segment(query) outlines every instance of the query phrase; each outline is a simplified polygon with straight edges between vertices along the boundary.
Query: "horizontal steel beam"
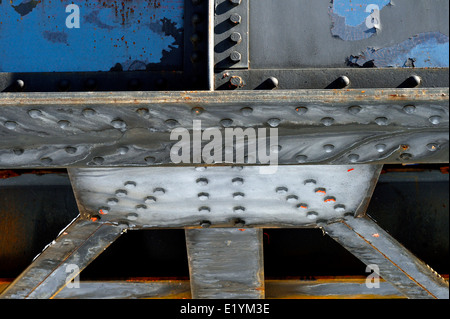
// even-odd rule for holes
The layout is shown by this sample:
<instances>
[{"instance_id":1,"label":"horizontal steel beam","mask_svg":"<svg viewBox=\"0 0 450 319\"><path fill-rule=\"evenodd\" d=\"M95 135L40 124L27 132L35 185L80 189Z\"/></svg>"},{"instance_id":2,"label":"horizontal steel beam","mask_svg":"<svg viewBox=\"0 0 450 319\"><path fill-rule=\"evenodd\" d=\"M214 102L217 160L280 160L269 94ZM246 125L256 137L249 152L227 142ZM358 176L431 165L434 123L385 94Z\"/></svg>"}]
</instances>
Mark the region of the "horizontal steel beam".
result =
<instances>
[{"instance_id":1,"label":"horizontal steel beam","mask_svg":"<svg viewBox=\"0 0 450 319\"><path fill-rule=\"evenodd\" d=\"M170 134L176 128L185 128L192 134L194 120L201 121L201 127L196 128L196 132L204 132L208 128L218 128L222 139L215 137L223 147L218 153L233 149L233 153L244 145L229 145L224 142L225 129L262 129L267 135L257 137L268 140L273 128L278 133L278 146L270 151L277 152L278 164L387 164L440 163L449 161L448 145L449 119L449 89L379 89L375 90L320 90L213 92L196 92L74 93L5 93L0 95L0 168L85 167L98 167L175 165L171 159L171 150L178 141L170 140ZM248 159L233 161L243 165L251 165L252 161ZM200 147L206 146L206 136ZM198 162L208 161L201 157ZM258 157L256 163L262 163Z\"/></svg>"},{"instance_id":2,"label":"horizontal steel beam","mask_svg":"<svg viewBox=\"0 0 450 319\"><path fill-rule=\"evenodd\" d=\"M359 259L371 268L374 272L393 285L403 294L409 298L418 299L426 298L449 299L449 284L438 274L427 265L416 257L393 238L370 218L366 216L362 218L354 218L350 217L344 221L339 222L326 225L322 228L326 231L326 233Z\"/></svg>"}]
</instances>

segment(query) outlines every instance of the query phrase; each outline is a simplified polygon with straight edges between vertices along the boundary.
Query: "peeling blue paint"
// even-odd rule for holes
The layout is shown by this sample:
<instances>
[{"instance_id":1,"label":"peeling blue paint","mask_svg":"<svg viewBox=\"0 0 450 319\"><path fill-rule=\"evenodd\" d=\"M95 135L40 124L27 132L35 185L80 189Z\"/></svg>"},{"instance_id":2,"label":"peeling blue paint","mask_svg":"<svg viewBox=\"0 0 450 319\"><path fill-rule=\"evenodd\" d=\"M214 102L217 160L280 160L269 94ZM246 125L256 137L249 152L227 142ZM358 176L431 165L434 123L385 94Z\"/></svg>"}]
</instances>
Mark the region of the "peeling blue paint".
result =
<instances>
[{"instance_id":1,"label":"peeling blue paint","mask_svg":"<svg viewBox=\"0 0 450 319\"><path fill-rule=\"evenodd\" d=\"M131 0L122 2L118 1L81 1L53 2L25 0L21 1L0 1L0 72L52 72L89 71L108 71L119 62L125 70L132 68L145 69L149 66L157 68L167 63L173 69L182 68L183 48L184 0ZM66 5L72 3L79 5L81 14L81 25L79 29L67 29L66 24ZM172 28L172 33L163 32L168 20Z\"/></svg>"},{"instance_id":2,"label":"peeling blue paint","mask_svg":"<svg viewBox=\"0 0 450 319\"><path fill-rule=\"evenodd\" d=\"M355 41L369 38L376 34L377 30L374 28L368 28L366 25L366 18L370 16L370 12L366 12L367 7L372 4L377 5L381 11L386 6L391 4L391 0L334 0L329 12L332 22L332 27L331 31L333 36L340 38L347 41Z\"/></svg>"},{"instance_id":3,"label":"peeling blue paint","mask_svg":"<svg viewBox=\"0 0 450 319\"><path fill-rule=\"evenodd\" d=\"M358 66L385 67L449 67L449 37L438 32L429 32L420 34L398 44L390 47L378 49L369 48L357 56L352 56L347 60L351 65Z\"/></svg>"}]
</instances>

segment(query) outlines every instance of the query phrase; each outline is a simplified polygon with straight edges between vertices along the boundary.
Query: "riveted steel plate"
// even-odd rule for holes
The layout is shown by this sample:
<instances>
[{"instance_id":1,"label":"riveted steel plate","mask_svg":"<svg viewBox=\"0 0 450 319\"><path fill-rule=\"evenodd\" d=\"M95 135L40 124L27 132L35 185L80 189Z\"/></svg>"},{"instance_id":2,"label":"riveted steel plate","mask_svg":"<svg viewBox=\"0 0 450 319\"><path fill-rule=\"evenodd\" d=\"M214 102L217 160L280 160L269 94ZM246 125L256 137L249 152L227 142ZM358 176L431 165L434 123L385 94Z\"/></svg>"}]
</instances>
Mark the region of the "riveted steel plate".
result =
<instances>
[{"instance_id":1,"label":"riveted steel plate","mask_svg":"<svg viewBox=\"0 0 450 319\"><path fill-rule=\"evenodd\" d=\"M281 166L269 174L257 166L210 167L140 168L94 169L68 169L81 215L87 219L93 217L101 223L125 223L131 228L136 228L229 227L300 227L304 226L315 227L317 223L341 219L348 215L358 215L364 212L381 169L380 165L358 165L354 166Z\"/></svg>"},{"instance_id":2,"label":"riveted steel plate","mask_svg":"<svg viewBox=\"0 0 450 319\"><path fill-rule=\"evenodd\" d=\"M249 30L249 4L250 0L233 1L227 0L215 0L214 33L214 58L215 68L219 69L228 68L249 68Z\"/></svg>"},{"instance_id":3,"label":"riveted steel plate","mask_svg":"<svg viewBox=\"0 0 450 319\"><path fill-rule=\"evenodd\" d=\"M277 159L279 164L320 164L403 163L407 164L448 162L448 126L449 120L448 89L379 89L375 90L325 90L210 92L199 92L71 93L5 93L0 96L0 168L153 166L158 165L179 165L172 162L170 155L172 147L178 142L170 139L171 132L176 128L186 128L192 134L194 120L201 120L201 129L218 128L223 138L225 127L236 129L242 128L265 129L267 140L272 128L278 133ZM243 160L238 164L251 165ZM243 147L236 144L235 148Z\"/></svg>"}]
</instances>

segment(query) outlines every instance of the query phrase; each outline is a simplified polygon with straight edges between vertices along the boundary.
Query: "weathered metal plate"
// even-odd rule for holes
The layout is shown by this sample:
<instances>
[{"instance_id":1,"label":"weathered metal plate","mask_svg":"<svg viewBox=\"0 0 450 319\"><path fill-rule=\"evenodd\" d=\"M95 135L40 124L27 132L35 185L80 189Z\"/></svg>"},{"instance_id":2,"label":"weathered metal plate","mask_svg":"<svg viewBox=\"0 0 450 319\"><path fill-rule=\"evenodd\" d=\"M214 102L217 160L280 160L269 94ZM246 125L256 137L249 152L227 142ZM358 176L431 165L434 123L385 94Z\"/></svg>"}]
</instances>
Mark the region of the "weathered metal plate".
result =
<instances>
[{"instance_id":1,"label":"weathered metal plate","mask_svg":"<svg viewBox=\"0 0 450 319\"><path fill-rule=\"evenodd\" d=\"M124 228L112 225L98 224L77 218L63 230L57 238L45 248L41 254L37 256L30 266L25 269L22 273L0 296L3 299L45 299L52 298L69 283L91 262L122 234Z\"/></svg>"},{"instance_id":2,"label":"weathered metal plate","mask_svg":"<svg viewBox=\"0 0 450 319\"><path fill-rule=\"evenodd\" d=\"M186 240L189 263L192 298L197 299L264 299L264 278L262 229L191 229L186 231Z\"/></svg>"},{"instance_id":3,"label":"weathered metal plate","mask_svg":"<svg viewBox=\"0 0 450 319\"><path fill-rule=\"evenodd\" d=\"M262 167L253 166L243 167L222 167L128 168L106 169L70 169L69 172L81 215L86 219L96 216L100 223L126 224L131 228L139 228L224 227L299 227L304 226L315 227L317 223L343 219L347 214L356 215L363 213L376 183L381 167L376 165L356 165L349 166L281 166L271 174L261 174Z\"/></svg>"},{"instance_id":4,"label":"weathered metal plate","mask_svg":"<svg viewBox=\"0 0 450 319\"><path fill-rule=\"evenodd\" d=\"M392 284L402 293L409 298L424 298L449 299L449 286L447 282L431 268L412 254L372 220L368 217L358 218L349 217L347 220L330 224L324 226L324 230L334 239L358 258L367 265L373 267L372 269L381 277Z\"/></svg>"},{"instance_id":5,"label":"weathered metal plate","mask_svg":"<svg viewBox=\"0 0 450 319\"><path fill-rule=\"evenodd\" d=\"M75 3L76 11L66 3L53 1L50 5L43 1L0 1L0 20L1 24L0 35L0 72L23 72L108 71L119 66L123 70L142 70L168 68L181 69L183 65L183 56L184 0L138 0L118 2L114 1L85 1Z\"/></svg>"},{"instance_id":6,"label":"weathered metal plate","mask_svg":"<svg viewBox=\"0 0 450 319\"><path fill-rule=\"evenodd\" d=\"M328 90L209 92L180 92L90 93L28 93L7 93L0 95L0 168L63 167L94 167L173 165L170 157L171 149L177 141L170 141L170 134L176 128L186 128L192 134L194 120L201 120L201 129L218 128L223 138L225 128L249 128L265 130L268 137L270 130L277 130L278 136L277 158L279 164L341 164L430 163L449 162L448 145L449 102L448 89L379 89L375 90ZM245 165L245 160L238 163Z\"/></svg>"}]
</instances>

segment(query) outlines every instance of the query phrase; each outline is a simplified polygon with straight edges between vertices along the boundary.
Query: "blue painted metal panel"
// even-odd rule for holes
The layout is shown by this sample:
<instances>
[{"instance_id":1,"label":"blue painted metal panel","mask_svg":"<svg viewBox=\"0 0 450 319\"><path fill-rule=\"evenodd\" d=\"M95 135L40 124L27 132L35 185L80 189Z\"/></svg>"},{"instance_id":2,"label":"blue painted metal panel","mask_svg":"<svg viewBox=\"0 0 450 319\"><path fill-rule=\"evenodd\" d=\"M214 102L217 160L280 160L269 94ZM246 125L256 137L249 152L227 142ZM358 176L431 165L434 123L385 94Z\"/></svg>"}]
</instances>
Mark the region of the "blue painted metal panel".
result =
<instances>
[{"instance_id":1,"label":"blue painted metal panel","mask_svg":"<svg viewBox=\"0 0 450 319\"><path fill-rule=\"evenodd\" d=\"M109 0L99 1L50 1L42 0L0 1L0 72L108 71L113 68L127 70L162 69L181 69L183 60L183 38L184 0L135 0L113 1ZM78 5L80 12L80 28L68 28L66 24L67 19L74 12L66 12L66 6L72 3Z\"/></svg>"}]
</instances>

